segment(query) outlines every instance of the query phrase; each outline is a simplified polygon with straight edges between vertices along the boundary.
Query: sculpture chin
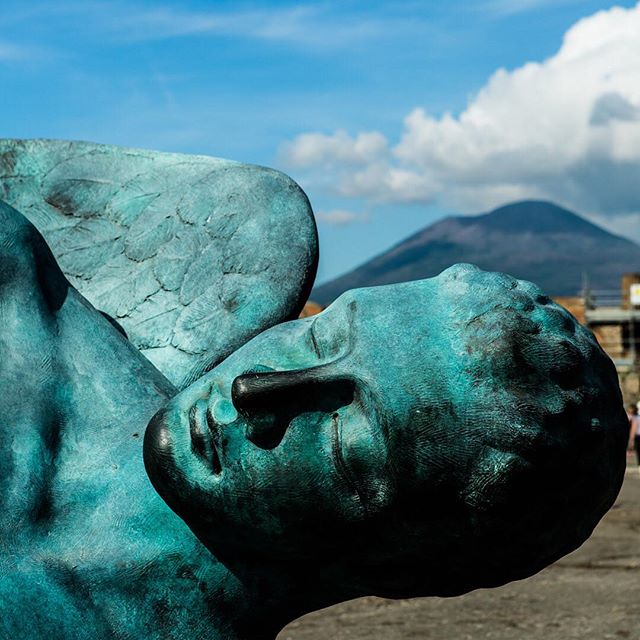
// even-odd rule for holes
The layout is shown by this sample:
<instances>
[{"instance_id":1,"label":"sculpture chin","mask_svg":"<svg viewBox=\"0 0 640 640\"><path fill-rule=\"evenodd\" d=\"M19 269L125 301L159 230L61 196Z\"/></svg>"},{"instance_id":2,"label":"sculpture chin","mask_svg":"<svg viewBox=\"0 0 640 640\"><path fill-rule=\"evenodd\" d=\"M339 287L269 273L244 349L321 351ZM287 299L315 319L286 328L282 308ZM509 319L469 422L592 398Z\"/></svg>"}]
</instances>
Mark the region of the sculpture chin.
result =
<instances>
[{"instance_id":1,"label":"sculpture chin","mask_svg":"<svg viewBox=\"0 0 640 640\"><path fill-rule=\"evenodd\" d=\"M153 487L166 504L183 520L192 528L201 520L202 500L198 487L188 475L188 471L182 467L185 462L179 453L186 443L179 441L182 435L189 439L188 427L185 434L181 434L180 428L176 429L176 414L172 409L172 403L155 414L148 424L144 437L143 452L145 469ZM191 455L191 444L189 440L189 450Z\"/></svg>"},{"instance_id":2,"label":"sculpture chin","mask_svg":"<svg viewBox=\"0 0 640 640\"><path fill-rule=\"evenodd\" d=\"M167 419L167 411L163 408L155 414L148 424L144 437L143 452L145 468L153 486L164 500L168 502L173 492L172 486L178 473L174 461L174 452L173 437Z\"/></svg>"}]
</instances>

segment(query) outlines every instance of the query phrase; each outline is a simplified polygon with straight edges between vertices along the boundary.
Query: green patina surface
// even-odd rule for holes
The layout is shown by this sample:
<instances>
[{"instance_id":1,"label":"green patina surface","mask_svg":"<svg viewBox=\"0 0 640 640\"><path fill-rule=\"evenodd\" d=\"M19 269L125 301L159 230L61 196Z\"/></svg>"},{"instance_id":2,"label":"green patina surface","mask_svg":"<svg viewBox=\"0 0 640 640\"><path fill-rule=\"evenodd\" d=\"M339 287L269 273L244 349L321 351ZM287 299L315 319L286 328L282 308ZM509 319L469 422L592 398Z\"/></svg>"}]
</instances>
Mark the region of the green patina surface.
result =
<instances>
[{"instance_id":1,"label":"green patina surface","mask_svg":"<svg viewBox=\"0 0 640 640\"><path fill-rule=\"evenodd\" d=\"M20 210L44 236L68 280L96 307L118 321L134 345L179 388L184 387L263 329L298 315L314 282L318 253L315 225L307 197L289 177L271 169L216 158L124 148L83 142L0 139L0 199Z\"/></svg>"},{"instance_id":2,"label":"green patina surface","mask_svg":"<svg viewBox=\"0 0 640 640\"><path fill-rule=\"evenodd\" d=\"M147 471L160 494L214 554L240 566L263 567L321 601L323 594L342 599L368 594L396 597L456 594L529 576L582 543L615 499L624 473L627 430L614 368L589 331L531 283L457 264L433 279L348 292L318 316L279 325L259 335L171 401L147 430L145 449Z\"/></svg>"},{"instance_id":3,"label":"green patina surface","mask_svg":"<svg viewBox=\"0 0 640 640\"><path fill-rule=\"evenodd\" d=\"M389 596L450 595L526 577L582 543L615 499L624 473L627 427L614 368L591 334L531 284L459 264L428 280L347 292L319 316L279 324L254 337L181 392L69 284L39 233L25 217L6 204L0 204L1 481L0 637L27 638L209 639L272 638L289 620L308 611L366 593Z\"/></svg>"}]
</instances>

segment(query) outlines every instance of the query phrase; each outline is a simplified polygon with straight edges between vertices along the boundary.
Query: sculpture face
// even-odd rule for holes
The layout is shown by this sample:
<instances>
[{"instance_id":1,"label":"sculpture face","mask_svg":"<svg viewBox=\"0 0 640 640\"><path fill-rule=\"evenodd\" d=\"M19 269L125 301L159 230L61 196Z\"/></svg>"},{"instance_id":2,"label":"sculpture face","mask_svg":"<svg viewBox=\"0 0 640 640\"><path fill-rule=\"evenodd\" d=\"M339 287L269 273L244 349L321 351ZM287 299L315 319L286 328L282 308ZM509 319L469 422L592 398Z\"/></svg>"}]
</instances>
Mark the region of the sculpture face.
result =
<instances>
[{"instance_id":1,"label":"sculpture face","mask_svg":"<svg viewBox=\"0 0 640 640\"><path fill-rule=\"evenodd\" d=\"M367 297L348 294L321 315L281 325L263 333L174 399L148 431L146 447L152 479L165 499L209 543L240 543L245 554L253 545L272 554L292 552L292 538L317 537L317 526L346 526L366 520L382 510L393 496L395 483L390 463L392 441L385 416L396 400L396 381L391 364L383 368L375 355L385 319L379 315L372 319L364 314ZM316 549L301 545L302 556ZM256 528L262 530L262 540L255 538Z\"/></svg>"},{"instance_id":2,"label":"sculpture face","mask_svg":"<svg viewBox=\"0 0 640 640\"><path fill-rule=\"evenodd\" d=\"M364 592L380 579L379 593L402 595L460 592L529 575L582 543L614 499L622 477L626 431L614 369L589 332L531 284L459 264L429 280L347 292L319 316L280 325L261 334L176 397L151 423L145 438L145 460L151 481L165 500L218 556L238 554L291 565L313 559L336 565L342 583L353 574ZM582 472L593 504L568 508L562 488L573 491Z\"/></svg>"}]
</instances>

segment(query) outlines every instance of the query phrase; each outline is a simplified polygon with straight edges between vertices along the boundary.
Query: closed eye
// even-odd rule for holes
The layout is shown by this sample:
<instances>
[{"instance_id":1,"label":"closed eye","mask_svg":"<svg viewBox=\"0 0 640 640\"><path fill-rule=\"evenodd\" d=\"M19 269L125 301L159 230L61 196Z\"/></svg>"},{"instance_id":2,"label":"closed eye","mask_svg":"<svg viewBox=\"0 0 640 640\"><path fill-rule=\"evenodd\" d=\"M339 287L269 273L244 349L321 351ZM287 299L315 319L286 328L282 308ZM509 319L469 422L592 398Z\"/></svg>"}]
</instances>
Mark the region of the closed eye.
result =
<instances>
[{"instance_id":1,"label":"closed eye","mask_svg":"<svg viewBox=\"0 0 640 640\"><path fill-rule=\"evenodd\" d=\"M335 468L340 476L349 488L352 494L357 498L358 502L366 513L367 507L357 481L349 468L344 457L342 441L342 418L337 411L332 416L332 433L331 437L332 443L332 456Z\"/></svg>"},{"instance_id":2,"label":"closed eye","mask_svg":"<svg viewBox=\"0 0 640 640\"><path fill-rule=\"evenodd\" d=\"M318 358L322 360L322 353L314 330L315 320L311 324L309 334L310 339L313 350Z\"/></svg>"}]
</instances>

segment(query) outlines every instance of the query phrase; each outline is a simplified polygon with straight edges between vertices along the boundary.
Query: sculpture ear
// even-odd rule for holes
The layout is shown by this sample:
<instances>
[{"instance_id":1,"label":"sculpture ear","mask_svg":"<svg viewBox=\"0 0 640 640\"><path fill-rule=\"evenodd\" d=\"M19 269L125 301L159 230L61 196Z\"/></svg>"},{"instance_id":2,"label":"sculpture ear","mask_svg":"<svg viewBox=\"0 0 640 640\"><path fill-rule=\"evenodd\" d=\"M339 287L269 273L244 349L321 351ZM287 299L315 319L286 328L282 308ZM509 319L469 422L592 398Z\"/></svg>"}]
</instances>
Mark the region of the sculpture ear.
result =
<instances>
[{"instance_id":1,"label":"sculpture ear","mask_svg":"<svg viewBox=\"0 0 640 640\"><path fill-rule=\"evenodd\" d=\"M261 448L271 449L279 444L292 420L299 415L314 412L331 414L354 401L355 381L351 377L329 375L326 365L310 369L278 372L250 373L237 377L232 383L232 401L236 409L247 421L247 438Z\"/></svg>"}]
</instances>

